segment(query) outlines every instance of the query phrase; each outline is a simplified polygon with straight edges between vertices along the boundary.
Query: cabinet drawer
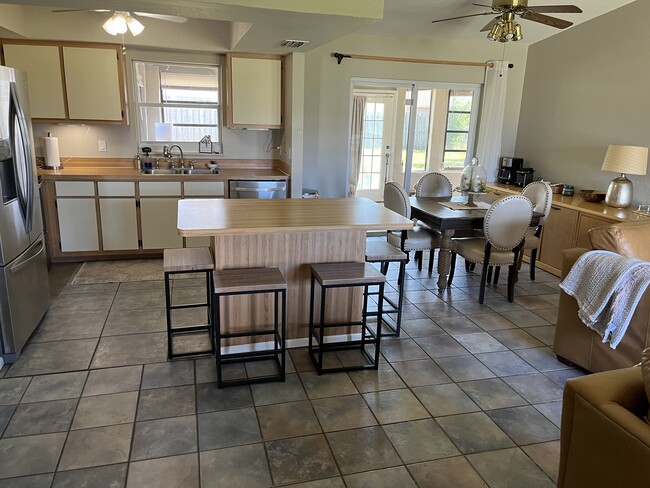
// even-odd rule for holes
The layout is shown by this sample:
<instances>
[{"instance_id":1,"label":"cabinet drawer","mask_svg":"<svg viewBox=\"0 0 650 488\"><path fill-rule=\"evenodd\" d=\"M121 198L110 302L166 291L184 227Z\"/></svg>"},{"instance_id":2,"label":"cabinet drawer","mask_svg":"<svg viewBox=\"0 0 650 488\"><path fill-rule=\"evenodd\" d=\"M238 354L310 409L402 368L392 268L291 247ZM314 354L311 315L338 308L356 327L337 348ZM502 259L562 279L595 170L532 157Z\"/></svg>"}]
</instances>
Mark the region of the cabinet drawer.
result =
<instances>
[{"instance_id":1,"label":"cabinet drawer","mask_svg":"<svg viewBox=\"0 0 650 488\"><path fill-rule=\"evenodd\" d=\"M140 196L181 196L181 182L140 182L139 184Z\"/></svg>"},{"instance_id":2,"label":"cabinet drawer","mask_svg":"<svg viewBox=\"0 0 650 488\"><path fill-rule=\"evenodd\" d=\"M132 182L98 182L98 192L99 196L135 196L135 184Z\"/></svg>"},{"instance_id":3,"label":"cabinet drawer","mask_svg":"<svg viewBox=\"0 0 650 488\"><path fill-rule=\"evenodd\" d=\"M591 243L588 236L588 231L593 228L610 224L617 222L615 221L597 217L581 213L578 226L576 241L576 247L587 248L591 249Z\"/></svg>"},{"instance_id":4,"label":"cabinet drawer","mask_svg":"<svg viewBox=\"0 0 650 488\"><path fill-rule=\"evenodd\" d=\"M75 182L57 181L55 183L56 193L57 197L66 196L90 196L94 197L95 193L94 182Z\"/></svg>"},{"instance_id":5,"label":"cabinet drawer","mask_svg":"<svg viewBox=\"0 0 650 488\"><path fill-rule=\"evenodd\" d=\"M553 205L550 214L543 227L541 246L539 253L539 260L548 265L559 270L562 266L562 254L564 250L573 247L575 238L579 211Z\"/></svg>"},{"instance_id":6,"label":"cabinet drawer","mask_svg":"<svg viewBox=\"0 0 650 488\"><path fill-rule=\"evenodd\" d=\"M204 182L184 182L184 194L187 196L214 196L223 197L225 192L225 186L223 181L206 181Z\"/></svg>"}]
</instances>

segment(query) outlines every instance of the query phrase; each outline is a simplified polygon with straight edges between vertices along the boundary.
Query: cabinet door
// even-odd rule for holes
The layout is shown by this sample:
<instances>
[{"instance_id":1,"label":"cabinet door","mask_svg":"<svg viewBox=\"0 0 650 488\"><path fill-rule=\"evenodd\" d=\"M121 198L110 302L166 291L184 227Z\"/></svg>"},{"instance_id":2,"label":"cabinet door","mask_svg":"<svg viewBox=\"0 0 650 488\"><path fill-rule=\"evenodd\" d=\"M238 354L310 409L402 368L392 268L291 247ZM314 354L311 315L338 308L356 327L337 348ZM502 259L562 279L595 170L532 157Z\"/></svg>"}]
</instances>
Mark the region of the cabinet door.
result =
<instances>
[{"instance_id":1,"label":"cabinet door","mask_svg":"<svg viewBox=\"0 0 650 488\"><path fill-rule=\"evenodd\" d=\"M233 55L227 54L227 64L228 86L227 126L231 128L282 128L282 58L278 56Z\"/></svg>"},{"instance_id":2,"label":"cabinet door","mask_svg":"<svg viewBox=\"0 0 650 488\"><path fill-rule=\"evenodd\" d=\"M564 250L574 246L576 230L578 219L578 211L553 205L549 216L544 225L539 253L539 260L544 263L558 270L562 268L562 254Z\"/></svg>"},{"instance_id":3,"label":"cabinet door","mask_svg":"<svg viewBox=\"0 0 650 488\"><path fill-rule=\"evenodd\" d=\"M177 248L183 247L182 239L177 232L177 220L178 204L179 198L144 198L140 200L142 239L143 249L154 249Z\"/></svg>"},{"instance_id":4,"label":"cabinet door","mask_svg":"<svg viewBox=\"0 0 650 488\"><path fill-rule=\"evenodd\" d=\"M28 76L29 94L32 118L53 119L66 119L64 99L60 55L58 46L47 46L12 44L4 44L3 48L6 65L12 67L20 69L26 72Z\"/></svg>"},{"instance_id":5,"label":"cabinet door","mask_svg":"<svg viewBox=\"0 0 650 488\"><path fill-rule=\"evenodd\" d=\"M69 115L70 119L118 121L123 121L122 90L118 52L113 48L63 47L64 68Z\"/></svg>"},{"instance_id":6,"label":"cabinet door","mask_svg":"<svg viewBox=\"0 0 650 488\"><path fill-rule=\"evenodd\" d=\"M225 192L225 185L223 181L205 181L201 182L184 182L184 194L188 196L223 197Z\"/></svg>"},{"instance_id":7,"label":"cabinet door","mask_svg":"<svg viewBox=\"0 0 650 488\"><path fill-rule=\"evenodd\" d=\"M576 247L586 248L591 249L591 243L588 236L588 231L593 228L610 224L617 222L615 221L584 214L581 211L578 226L576 242Z\"/></svg>"},{"instance_id":8,"label":"cabinet door","mask_svg":"<svg viewBox=\"0 0 650 488\"><path fill-rule=\"evenodd\" d=\"M103 250L119 250L138 249L138 236L136 206L135 198L99 198L102 235Z\"/></svg>"},{"instance_id":9,"label":"cabinet door","mask_svg":"<svg viewBox=\"0 0 650 488\"><path fill-rule=\"evenodd\" d=\"M99 245L96 207L94 198L72 198L68 199L56 199L61 245L61 251L65 252L78 251L99 251Z\"/></svg>"}]
</instances>

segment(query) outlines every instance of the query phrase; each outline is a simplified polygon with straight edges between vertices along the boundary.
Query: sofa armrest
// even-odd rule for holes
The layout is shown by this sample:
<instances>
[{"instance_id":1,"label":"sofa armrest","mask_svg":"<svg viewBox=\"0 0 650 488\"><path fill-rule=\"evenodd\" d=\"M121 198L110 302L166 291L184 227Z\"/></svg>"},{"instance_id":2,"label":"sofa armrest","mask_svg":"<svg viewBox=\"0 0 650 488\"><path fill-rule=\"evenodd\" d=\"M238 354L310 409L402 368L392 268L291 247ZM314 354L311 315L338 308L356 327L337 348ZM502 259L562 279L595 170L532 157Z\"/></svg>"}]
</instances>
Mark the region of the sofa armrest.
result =
<instances>
[{"instance_id":1,"label":"sofa armrest","mask_svg":"<svg viewBox=\"0 0 650 488\"><path fill-rule=\"evenodd\" d=\"M560 467L558 488L581 487L644 486L650 478L650 427L641 417L646 414L648 404L640 368L633 367L599 373L567 381L565 388L562 414Z\"/></svg>"},{"instance_id":2,"label":"sofa armrest","mask_svg":"<svg viewBox=\"0 0 650 488\"><path fill-rule=\"evenodd\" d=\"M574 264L581 255L591 250L590 249L584 248L571 248L563 251L563 257L561 275L562 279L564 279Z\"/></svg>"}]
</instances>

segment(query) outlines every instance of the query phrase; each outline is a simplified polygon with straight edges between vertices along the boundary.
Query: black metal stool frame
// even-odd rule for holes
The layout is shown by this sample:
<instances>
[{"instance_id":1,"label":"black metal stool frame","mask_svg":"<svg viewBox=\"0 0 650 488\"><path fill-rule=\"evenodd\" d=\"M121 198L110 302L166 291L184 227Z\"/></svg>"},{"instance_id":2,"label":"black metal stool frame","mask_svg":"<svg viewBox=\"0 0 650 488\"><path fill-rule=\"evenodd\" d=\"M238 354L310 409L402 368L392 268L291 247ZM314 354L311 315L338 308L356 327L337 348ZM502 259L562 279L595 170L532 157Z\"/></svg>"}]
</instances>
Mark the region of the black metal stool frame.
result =
<instances>
[{"instance_id":1,"label":"black metal stool frame","mask_svg":"<svg viewBox=\"0 0 650 488\"><path fill-rule=\"evenodd\" d=\"M211 300L212 292L212 270L168 271L164 272L165 288L167 329L168 353L168 360L179 358L211 354L215 354L215 348L213 339L214 329L214 321L212 315L212 304ZM188 274L190 273L205 273L206 277L206 303L176 305L172 305L171 284L171 275L178 274ZM193 333L199 331L209 331L211 350L173 354L173 336ZM191 326L174 329L172 326L172 310L193 308L208 307L207 316L208 324L204 325Z\"/></svg>"},{"instance_id":2,"label":"black metal stool frame","mask_svg":"<svg viewBox=\"0 0 650 488\"><path fill-rule=\"evenodd\" d=\"M390 332L382 333L382 337L389 336L399 337L401 330L402 309L404 296L403 297L404 288L406 260L403 259L399 260L366 260L370 263L378 262L381 263L380 272L386 277L391 262L400 262L398 278L398 291L399 295L397 304L390 298L384 295L383 300L389 304L391 308L382 310L382 323L390 330ZM383 314L396 314L395 326L389 323L383 316ZM378 312L371 311L366 313L370 317L378 316ZM375 296L380 293L375 291L366 293L370 296Z\"/></svg>"},{"instance_id":3,"label":"black metal stool frame","mask_svg":"<svg viewBox=\"0 0 650 488\"><path fill-rule=\"evenodd\" d=\"M361 285L339 285L321 286L320 319L317 330L314 324L314 304L316 278L312 272L311 278L310 295L309 340L308 352L320 376L325 372L335 372L368 369L378 369L379 361L383 302L384 282ZM328 289L339 288L354 288L359 286L364 288L363 298L362 321L356 321L325 324L325 315L326 293ZM335 368L323 368L323 355L324 351L355 349L360 348L364 355L370 362L370 364ZM325 329L343 326L361 326L360 340L356 340L325 343ZM377 317L377 330L373 331L367 324L368 313L367 309L368 297L368 287L375 285L379 285L379 299ZM366 351L365 347L368 343L376 345L374 358ZM315 355L313 342L315 338L317 343L318 357Z\"/></svg>"},{"instance_id":4,"label":"black metal stool frame","mask_svg":"<svg viewBox=\"0 0 650 488\"><path fill-rule=\"evenodd\" d=\"M212 310L215 335L214 339L216 352L217 383L218 389L227 386L232 386L275 381L285 381L285 365L286 349L285 345L286 329L286 289L269 289L271 290L221 293L214 293ZM242 295L265 294L274 293L274 324L273 329L269 329L229 333L221 334L220 303L220 297ZM222 365L240 362L267 360L273 358L278 369L278 374L254 378L222 380ZM264 350L221 354L221 340L230 338L262 336L260 335L274 335L274 348ZM279 298L281 294L282 320L279 319Z\"/></svg>"}]
</instances>

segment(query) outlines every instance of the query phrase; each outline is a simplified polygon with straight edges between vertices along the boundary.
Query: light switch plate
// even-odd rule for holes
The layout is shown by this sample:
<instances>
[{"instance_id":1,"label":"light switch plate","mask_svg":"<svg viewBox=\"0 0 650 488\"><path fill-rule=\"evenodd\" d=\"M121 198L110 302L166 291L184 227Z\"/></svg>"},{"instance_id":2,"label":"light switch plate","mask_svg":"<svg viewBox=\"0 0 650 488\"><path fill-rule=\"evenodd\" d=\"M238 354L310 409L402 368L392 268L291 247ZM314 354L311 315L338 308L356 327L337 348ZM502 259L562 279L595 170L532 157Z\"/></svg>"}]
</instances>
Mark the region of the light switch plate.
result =
<instances>
[{"instance_id":1,"label":"light switch plate","mask_svg":"<svg viewBox=\"0 0 650 488\"><path fill-rule=\"evenodd\" d=\"M107 144L105 140L98 140L98 148L99 152L107 152Z\"/></svg>"}]
</instances>

